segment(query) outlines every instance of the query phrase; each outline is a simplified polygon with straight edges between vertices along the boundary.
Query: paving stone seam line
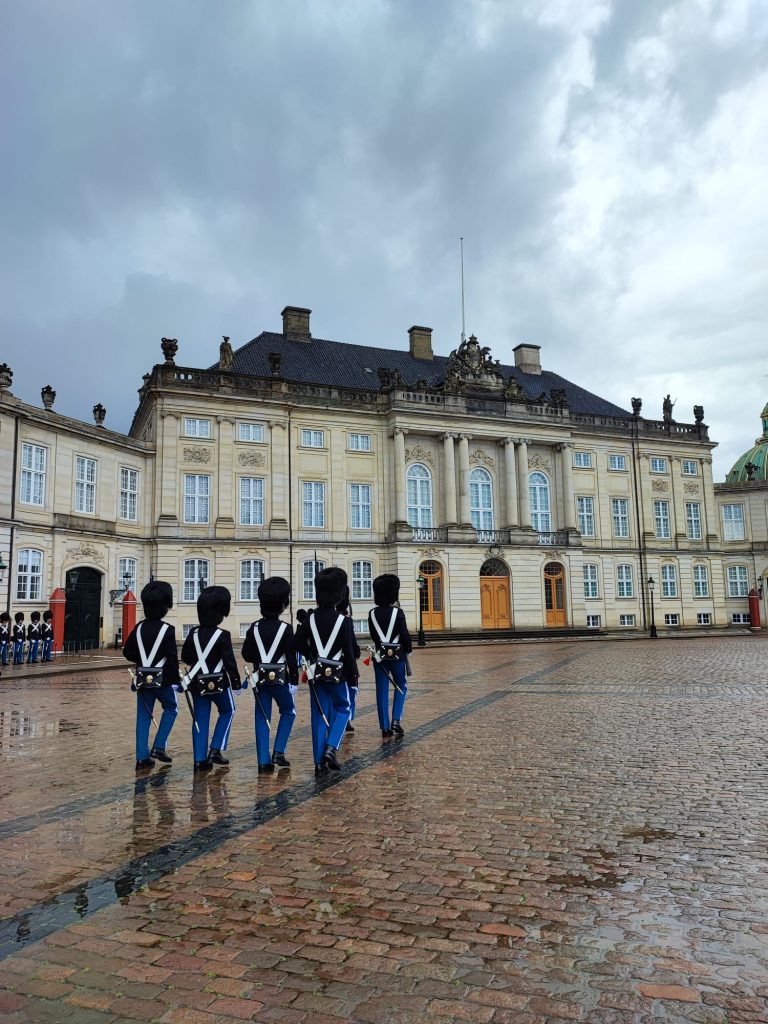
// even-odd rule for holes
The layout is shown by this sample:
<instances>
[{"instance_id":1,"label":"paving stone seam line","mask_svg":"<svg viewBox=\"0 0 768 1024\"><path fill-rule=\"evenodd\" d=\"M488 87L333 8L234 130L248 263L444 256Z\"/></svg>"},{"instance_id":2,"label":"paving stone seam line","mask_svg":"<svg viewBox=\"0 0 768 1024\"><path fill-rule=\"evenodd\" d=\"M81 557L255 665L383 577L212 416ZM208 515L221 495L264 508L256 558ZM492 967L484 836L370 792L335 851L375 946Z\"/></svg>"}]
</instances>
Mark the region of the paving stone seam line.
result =
<instances>
[{"instance_id":1,"label":"paving stone seam line","mask_svg":"<svg viewBox=\"0 0 768 1024\"><path fill-rule=\"evenodd\" d=\"M24 948L129 896L138 889L171 874L195 859L299 806L356 776L365 769L395 757L443 729L504 699L517 695L516 684L511 684L507 689L494 691L453 709L413 729L404 737L346 761L342 773L329 775L318 781L313 779L259 800L252 811L231 815L201 829L191 835L168 844L44 901L0 922L0 962ZM583 651L516 681L521 685L533 682L585 657L588 653Z\"/></svg>"}]
</instances>

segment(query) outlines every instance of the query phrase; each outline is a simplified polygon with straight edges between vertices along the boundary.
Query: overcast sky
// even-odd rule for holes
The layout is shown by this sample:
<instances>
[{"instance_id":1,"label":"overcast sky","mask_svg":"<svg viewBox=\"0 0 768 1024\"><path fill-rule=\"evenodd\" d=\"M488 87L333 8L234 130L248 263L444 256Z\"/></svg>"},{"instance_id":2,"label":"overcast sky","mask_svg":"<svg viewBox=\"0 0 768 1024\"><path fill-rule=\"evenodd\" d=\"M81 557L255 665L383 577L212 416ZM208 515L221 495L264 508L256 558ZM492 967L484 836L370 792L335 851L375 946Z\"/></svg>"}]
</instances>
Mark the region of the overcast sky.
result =
<instances>
[{"instance_id":1,"label":"overcast sky","mask_svg":"<svg viewBox=\"0 0 768 1024\"><path fill-rule=\"evenodd\" d=\"M505 363L520 340L540 344L543 365L625 407L639 394L647 416L660 418L662 396L671 392L677 420L692 421L692 405L702 403L714 439L716 480L759 434L758 415L768 395L768 0L93 0L8 0L0 6L0 141L0 357L15 369L14 394L37 404L43 384L57 389L57 410L88 420L97 400L108 408L107 427L128 429L142 375L160 358L160 337L178 337L180 364L204 367L217 359L221 334L237 347L264 330L279 330L284 304L311 306L313 335L345 341L405 348L410 324L433 326L436 351L445 355L458 344L461 327L458 238L465 236L467 327Z\"/></svg>"}]
</instances>

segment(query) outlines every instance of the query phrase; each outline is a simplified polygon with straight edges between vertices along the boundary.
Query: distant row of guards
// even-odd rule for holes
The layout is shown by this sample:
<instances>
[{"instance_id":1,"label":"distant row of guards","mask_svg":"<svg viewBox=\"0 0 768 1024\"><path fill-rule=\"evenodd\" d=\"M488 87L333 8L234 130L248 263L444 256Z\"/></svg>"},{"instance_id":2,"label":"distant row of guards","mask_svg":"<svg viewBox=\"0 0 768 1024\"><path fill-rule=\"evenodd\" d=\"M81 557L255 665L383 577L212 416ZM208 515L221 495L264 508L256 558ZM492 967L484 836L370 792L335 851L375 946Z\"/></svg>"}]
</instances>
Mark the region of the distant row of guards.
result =
<instances>
[{"instance_id":1,"label":"distant row of guards","mask_svg":"<svg viewBox=\"0 0 768 1024\"><path fill-rule=\"evenodd\" d=\"M53 661L52 647L53 639L52 612L47 610L41 614L39 611L32 611L29 624L25 626L25 616L23 612L16 612L12 623L10 614L6 612L0 613L0 665L7 666L10 662L14 665L30 664Z\"/></svg>"}]
</instances>

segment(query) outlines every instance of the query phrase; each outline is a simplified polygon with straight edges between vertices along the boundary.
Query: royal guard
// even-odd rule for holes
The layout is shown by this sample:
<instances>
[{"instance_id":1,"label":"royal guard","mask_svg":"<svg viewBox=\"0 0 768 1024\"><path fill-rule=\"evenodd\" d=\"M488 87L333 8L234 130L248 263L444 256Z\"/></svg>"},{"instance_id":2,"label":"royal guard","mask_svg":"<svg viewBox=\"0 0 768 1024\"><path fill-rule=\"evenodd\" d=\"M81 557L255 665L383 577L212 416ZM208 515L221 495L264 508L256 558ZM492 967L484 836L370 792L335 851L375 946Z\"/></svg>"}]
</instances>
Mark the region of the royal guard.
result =
<instances>
[{"instance_id":1,"label":"royal guard","mask_svg":"<svg viewBox=\"0 0 768 1024\"><path fill-rule=\"evenodd\" d=\"M2 612L0 615L0 665L7 666L9 661L9 652L11 644L11 618L9 612Z\"/></svg>"},{"instance_id":2,"label":"royal guard","mask_svg":"<svg viewBox=\"0 0 768 1024\"><path fill-rule=\"evenodd\" d=\"M24 622L24 613L18 611L14 617L14 623L12 631L13 649L13 664L18 665L23 664L24 660L25 631Z\"/></svg>"},{"instance_id":3,"label":"royal guard","mask_svg":"<svg viewBox=\"0 0 768 1024\"><path fill-rule=\"evenodd\" d=\"M39 611L35 611L31 613L30 622L27 631L28 651L27 660L27 664L32 664L37 663L40 648L42 640L42 631L41 616Z\"/></svg>"},{"instance_id":4,"label":"royal guard","mask_svg":"<svg viewBox=\"0 0 768 1024\"><path fill-rule=\"evenodd\" d=\"M372 653L374 665L377 708L382 737L386 739L404 734L402 720L407 690L406 676L407 656L412 652L412 643L403 611L397 605L401 580L394 574L384 574L373 580L373 590L376 606L369 614L369 631L374 644ZM394 690L391 722L390 720L389 692L390 684Z\"/></svg>"},{"instance_id":5,"label":"royal guard","mask_svg":"<svg viewBox=\"0 0 768 1024\"><path fill-rule=\"evenodd\" d=\"M350 680L349 684L350 702L350 718L346 726L346 732L353 733L354 729L353 722L355 718L356 710L356 700L358 695L359 683L359 673L356 667L356 674L354 680ZM351 603L349 586L346 584L344 590L344 595L342 599L336 607L336 609L339 613L349 617L351 622ZM360 648L354 633L354 624L352 623L353 648L355 659L359 660L361 653Z\"/></svg>"},{"instance_id":6,"label":"royal guard","mask_svg":"<svg viewBox=\"0 0 768 1024\"><path fill-rule=\"evenodd\" d=\"M42 644L41 659L44 663L53 661L52 649L53 643L53 629L52 620L53 616L51 610L47 610L43 613L42 634Z\"/></svg>"}]
</instances>

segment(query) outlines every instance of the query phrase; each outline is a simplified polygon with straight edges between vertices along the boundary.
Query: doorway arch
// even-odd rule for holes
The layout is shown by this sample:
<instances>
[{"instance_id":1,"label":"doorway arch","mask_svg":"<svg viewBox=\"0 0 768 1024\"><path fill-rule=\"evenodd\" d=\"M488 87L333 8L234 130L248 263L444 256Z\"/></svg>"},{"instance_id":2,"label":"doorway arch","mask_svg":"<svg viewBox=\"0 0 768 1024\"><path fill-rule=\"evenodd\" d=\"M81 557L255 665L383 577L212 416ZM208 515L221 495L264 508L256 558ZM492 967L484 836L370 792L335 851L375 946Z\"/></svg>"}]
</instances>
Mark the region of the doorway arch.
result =
<instances>
[{"instance_id":1,"label":"doorway arch","mask_svg":"<svg viewBox=\"0 0 768 1024\"><path fill-rule=\"evenodd\" d=\"M65 649L93 649L99 646L101 623L101 607L102 573L90 567L80 566L67 571L65 585L66 604L65 609L64 636Z\"/></svg>"},{"instance_id":2,"label":"doorway arch","mask_svg":"<svg viewBox=\"0 0 768 1024\"><path fill-rule=\"evenodd\" d=\"M425 579L425 586L419 591L420 611L424 629L431 630L444 630L445 619L444 612L444 596L443 573L441 564L435 560L429 559L422 562L419 567L419 574Z\"/></svg>"},{"instance_id":3,"label":"doorway arch","mask_svg":"<svg viewBox=\"0 0 768 1024\"><path fill-rule=\"evenodd\" d=\"M549 562L545 564L543 572L545 605L545 623L547 627L564 627L566 623L565 582L565 568L560 562Z\"/></svg>"},{"instance_id":4,"label":"doorway arch","mask_svg":"<svg viewBox=\"0 0 768 1024\"><path fill-rule=\"evenodd\" d=\"M481 624L483 629L502 629L511 627L510 592L510 575L508 566L499 558L490 558L481 566L480 577Z\"/></svg>"}]
</instances>

